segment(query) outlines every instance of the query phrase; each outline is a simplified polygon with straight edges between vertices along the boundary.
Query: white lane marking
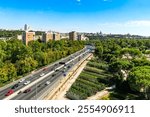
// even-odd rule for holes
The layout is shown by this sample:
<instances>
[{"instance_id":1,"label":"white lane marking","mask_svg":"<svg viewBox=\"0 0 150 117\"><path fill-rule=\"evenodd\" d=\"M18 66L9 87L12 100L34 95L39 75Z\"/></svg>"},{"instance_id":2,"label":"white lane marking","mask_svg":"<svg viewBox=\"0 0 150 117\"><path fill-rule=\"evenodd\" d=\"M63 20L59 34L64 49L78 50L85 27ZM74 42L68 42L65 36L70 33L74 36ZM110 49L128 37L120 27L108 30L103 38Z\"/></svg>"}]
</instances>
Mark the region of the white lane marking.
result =
<instances>
[{"instance_id":1,"label":"white lane marking","mask_svg":"<svg viewBox=\"0 0 150 117\"><path fill-rule=\"evenodd\" d=\"M30 84L17 91L11 95L3 99L3 100L7 100L11 99L16 96L17 96L20 91L23 91L32 86L39 82L45 78L55 72L53 71L50 72L42 77L41 77L38 79L34 81Z\"/></svg>"}]
</instances>

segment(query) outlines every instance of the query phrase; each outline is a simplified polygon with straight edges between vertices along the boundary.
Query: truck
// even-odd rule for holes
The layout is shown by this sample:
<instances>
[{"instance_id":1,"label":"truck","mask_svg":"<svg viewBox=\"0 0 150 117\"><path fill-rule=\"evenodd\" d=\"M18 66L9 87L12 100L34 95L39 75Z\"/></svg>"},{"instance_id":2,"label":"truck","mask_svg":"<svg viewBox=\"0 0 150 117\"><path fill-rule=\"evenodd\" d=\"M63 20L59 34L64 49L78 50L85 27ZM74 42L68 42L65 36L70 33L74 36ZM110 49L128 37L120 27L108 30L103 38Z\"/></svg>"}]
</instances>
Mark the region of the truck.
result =
<instances>
[{"instance_id":1,"label":"truck","mask_svg":"<svg viewBox=\"0 0 150 117\"><path fill-rule=\"evenodd\" d=\"M65 62L59 62L59 64L65 64Z\"/></svg>"}]
</instances>

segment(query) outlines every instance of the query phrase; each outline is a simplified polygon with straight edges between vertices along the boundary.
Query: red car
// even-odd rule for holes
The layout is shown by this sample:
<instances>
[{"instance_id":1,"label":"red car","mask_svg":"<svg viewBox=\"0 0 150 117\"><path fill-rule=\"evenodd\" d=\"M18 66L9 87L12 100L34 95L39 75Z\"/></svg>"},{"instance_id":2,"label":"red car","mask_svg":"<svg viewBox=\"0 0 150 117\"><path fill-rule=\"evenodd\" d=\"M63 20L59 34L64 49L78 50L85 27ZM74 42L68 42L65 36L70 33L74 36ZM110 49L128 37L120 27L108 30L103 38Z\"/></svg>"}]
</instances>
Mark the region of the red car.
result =
<instances>
[{"instance_id":1,"label":"red car","mask_svg":"<svg viewBox=\"0 0 150 117\"><path fill-rule=\"evenodd\" d=\"M43 71L47 70L46 66L44 69L43 67Z\"/></svg>"},{"instance_id":2,"label":"red car","mask_svg":"<svg viewBox=\"0 0 150 117\"><path fill-rule=\"evenodd\" d=\"M31 88L29 88L25 90L24 93L27 93L31 91Z\"/></svg>"},{"instance_id":3,"label":"red car","mask_svg":"<svg viewBox=\"0 0 150 117\"><path fill-rule=\"evenodd\" d=\"M10 89L5 95L6 96L8 96L14 93L14 90Z\"/></svg>"}]
</instances>

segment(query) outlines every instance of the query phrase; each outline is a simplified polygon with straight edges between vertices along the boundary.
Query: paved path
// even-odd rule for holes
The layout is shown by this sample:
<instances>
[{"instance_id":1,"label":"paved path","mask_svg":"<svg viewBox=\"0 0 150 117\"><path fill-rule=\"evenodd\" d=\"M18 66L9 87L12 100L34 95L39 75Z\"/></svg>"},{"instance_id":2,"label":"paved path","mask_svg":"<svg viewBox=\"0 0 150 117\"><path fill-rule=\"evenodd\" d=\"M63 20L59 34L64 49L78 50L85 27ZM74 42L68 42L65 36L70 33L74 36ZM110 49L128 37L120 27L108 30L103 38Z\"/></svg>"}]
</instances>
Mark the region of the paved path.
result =
<instances>
[{"instance_id":1,"label":"paved path","mask_svg":"<svg viewBox=\"0 0 150 117\"><path fill-rule=\"evenodd\" d=\"M85 100L98 100L105 96L109 94L110 93L106 90L102 90L104 91L97 92L96 95L94 95L90 97L89 97Z\"/></svg>"}]
</instances>

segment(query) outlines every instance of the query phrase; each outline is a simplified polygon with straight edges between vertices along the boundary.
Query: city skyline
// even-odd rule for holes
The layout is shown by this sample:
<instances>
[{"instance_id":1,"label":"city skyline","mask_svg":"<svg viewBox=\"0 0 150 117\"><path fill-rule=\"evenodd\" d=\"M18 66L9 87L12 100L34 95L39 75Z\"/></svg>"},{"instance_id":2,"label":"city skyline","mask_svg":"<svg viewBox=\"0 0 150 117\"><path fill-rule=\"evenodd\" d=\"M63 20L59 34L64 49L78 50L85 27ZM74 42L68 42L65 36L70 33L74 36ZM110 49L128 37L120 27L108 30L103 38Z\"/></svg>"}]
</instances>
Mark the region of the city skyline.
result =
<instances>
[{"instance_id":1,"label":"city skyline","mask_svg":"<svg viewBox=\"0 0 150 117\"><path fill-rule=\"evenodd\" d=\"M0 28L7 29L20 29L25 24L29 24L33 30L53 30L61 32L69 32L73 30L80 32L98 32L102 31L103 33L124 34L130 33L131 34L136 34L146 36L150 36L150 9L149 7L150 1L146 0L126 0L122 1L118 0L49 0L35 0L29 1L29 0L18 2L17 0L13 0L7 1L1 0L0 9Z\"/></svg>"}]
</instances>

